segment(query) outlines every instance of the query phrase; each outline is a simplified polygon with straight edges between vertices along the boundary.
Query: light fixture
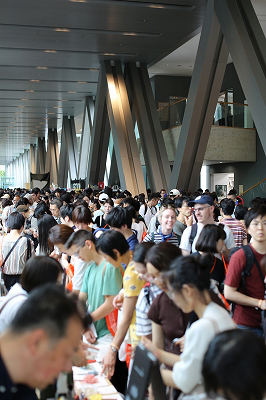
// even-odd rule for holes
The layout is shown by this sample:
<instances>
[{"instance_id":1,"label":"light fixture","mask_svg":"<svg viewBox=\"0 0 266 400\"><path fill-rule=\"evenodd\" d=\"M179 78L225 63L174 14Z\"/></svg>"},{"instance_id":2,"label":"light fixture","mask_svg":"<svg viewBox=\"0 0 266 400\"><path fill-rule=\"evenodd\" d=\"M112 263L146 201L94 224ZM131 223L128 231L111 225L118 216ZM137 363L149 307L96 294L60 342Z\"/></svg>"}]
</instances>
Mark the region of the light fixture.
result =
<instances>
[{"instance_id":1,"label":"light fixture","mask_svg":"<svg viewBox=\"0 0 266 400\"><path fill-rule=\"evenodd\" d=\"M83 81L78 81L78 84L87 84L89 82Z\"/></svg>"},{"instance_id":2,"label":"light fixture","mask_svg":"<svg viewBox=\"0 0 266 400\"><path fill-rule=\"evenodd\" d=\"M68 91L69 94L76 94L78 92L74 91Z\"/></svg>"},{"instance_id":3,"label":"light fixture","mask_svg":"<svg viewBox=\"0 0 266 400\"><path fill-rule=\"evenodd\" d=\"M52 114L51 115L55 113L53 112L48 112L48 114Z\"/></svg>"},{"instance_id":4,"label":"light fixture","mask_svg":"<svg viewBox=\"0 0 266 400\"><path fill-rule=\"evenodd\" d=\"M25 108L25 106L18 106L18 108Z\"/></svg>"},{"instance_id":5,"label":"light fixture","mask_svg":"<svg viewBox=\"0 0 266 400\"><path fill-rule=\"evenodd\" d=\"M70 32L70 29L64 28L55 28L54 30L57 32Z\"/></svg>"},{"instance_id":6,"label":"light fixture","mask_svg":"<svg viewBox=\"0 0 266 400\"><path fill-rule=\"evenodd\" d=\"M33 82L40 82L40 80L35 79L33 79L29 81Z\"/></svg>"},{"instance_id":7,"label":"light fixture","mask_svg":"<svg viewBox=\"0 0 266 400\"><path fill-rule=\"evenodd\" d=\"M59 100L62 102L68 102L68 100Z\"/></svg>"},{"instance_id":8,"label":"light fixture","mask_svg":"<svg viewBox=\"0 0 266 400\"><path fill-rule=\"evenodd\" d=\"M37 69L44 69L42 70L49 69L47 67L43 66L38 66Z\"/></svg>"},{"instance_id":9,"label":"light fixture","mask_svg":"<svg viewBox=\"0 0 266 400\"><path fill-rule=\"evenodd\" d=\"M27 98L22 98L21 100L25 101L29 99Z\"/></svg>"},{"instance_id":10,"label":"light fixture","mask_svg":"<svg viewBox=\"0 0 266 400\"><path fill-rule=\"evenodd\" d=\"M33 90L27 90L24 92L30 92L31 93L35 91Z\"/></svg>"},{"instance_id":11,"label":"light fixture","mask_svg":"<svg viewBox=\"0 0 266 400\"><path fill-rule=\"evenodd\" d=\"M57 51L55 50L46 50L43 52L50 53L57 53Z\"/></svg>"},{"instance_id":12,"label":"light fixture","mask_svg":"<svg viewBox=\"0 0 266 400\"><path fill-rule=\"evenodd\" d=\"M62 108L58 106L55 106L52 108L57 109Z\"/></svg>"}]
</instances>

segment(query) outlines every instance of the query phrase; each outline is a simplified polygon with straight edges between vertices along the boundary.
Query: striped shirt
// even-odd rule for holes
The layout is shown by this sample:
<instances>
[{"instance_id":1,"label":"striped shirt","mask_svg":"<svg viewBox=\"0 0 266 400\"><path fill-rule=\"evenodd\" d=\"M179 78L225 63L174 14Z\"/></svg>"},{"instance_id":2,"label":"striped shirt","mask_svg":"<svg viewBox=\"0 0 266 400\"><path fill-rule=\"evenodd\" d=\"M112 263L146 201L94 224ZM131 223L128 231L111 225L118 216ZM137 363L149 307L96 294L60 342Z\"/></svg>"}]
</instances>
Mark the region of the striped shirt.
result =
<instances>
[{"instance_id":1,"label":"striped shirt","mask_svg":"<svg viewBox=\"0 0 266 400\"><path fill-rule=\"evenodd\" d=\"M151 305L153 301L162 291L158 286L154 284L150 284L150 287L145 287L141 290L137 301L136 308L136 336L146 336L152 333L152 323L150 319L149 319L147 315L150 309Z\"/></svg>"},{"instance_id":2,"label":"striped shirt","mask_svg":"<svg viewBox=\"0 0 266 400\"><path fill-rule=\"evenodd\" d=\"M235 239L236 247L241 247L243 244L243 240L246 239L247 239L247 233L245 228L243 224L238 220L234 218L225 218L223 219L222 219L221 223L228 226L231 230Z\"/></svg>"},{"instance_id":3,"label":"striped shirt","mask_svg":"<svg viewBox=\"0 0 266 400\"><path fill-rule=\"evenodd\" d=\"M177 246L179 246L180 242L178 235L177 235L172 231L173 232L169 235L165 235L162 233L162 229L160 225L158 229L156 232L147 234L144 239L143 242L147 242L152 241L156 244L163 242L168 242L173 244Z\"/></svg>"},{"instance_id":4,"label":"striped shirt","mask_svg":"<svg viewBox=\"0 0 266 400\"><path fill-rule=\"evenodd\" d=\"M4 265L3 272L8 275L21 275L27 260L27 237L22 237L17 244ZM6 238L8 237L3 237L2 248L2 262L4 261L7 255L15 243L16 239L11 241ZM31 241L31 254L34 254L34 247Z\"/></svg>"}]
</instances>

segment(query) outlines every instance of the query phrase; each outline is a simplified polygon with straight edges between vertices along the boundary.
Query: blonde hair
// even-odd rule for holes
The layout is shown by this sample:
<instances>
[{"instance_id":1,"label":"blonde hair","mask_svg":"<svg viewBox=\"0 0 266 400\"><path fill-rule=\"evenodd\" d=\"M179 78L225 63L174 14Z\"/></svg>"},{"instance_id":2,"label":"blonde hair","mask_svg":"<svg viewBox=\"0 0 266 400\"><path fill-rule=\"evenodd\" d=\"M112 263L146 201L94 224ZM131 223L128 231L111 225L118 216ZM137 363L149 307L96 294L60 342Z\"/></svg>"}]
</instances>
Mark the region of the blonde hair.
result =
<instances>
[{"instance_id":1,"label":"blonde hair","mask_svg":"<svg viewBox=\"0 0 266 400\"><path fill-rule=\"evenodd\" d=\"M163 212L167 210L168 209L173 210L175 213L176 215L176 209L174 205L172 204L163 204L160 208L158 215L158 220L160 223L161 225L162 217Z\"/></svg>"}]
</instances>

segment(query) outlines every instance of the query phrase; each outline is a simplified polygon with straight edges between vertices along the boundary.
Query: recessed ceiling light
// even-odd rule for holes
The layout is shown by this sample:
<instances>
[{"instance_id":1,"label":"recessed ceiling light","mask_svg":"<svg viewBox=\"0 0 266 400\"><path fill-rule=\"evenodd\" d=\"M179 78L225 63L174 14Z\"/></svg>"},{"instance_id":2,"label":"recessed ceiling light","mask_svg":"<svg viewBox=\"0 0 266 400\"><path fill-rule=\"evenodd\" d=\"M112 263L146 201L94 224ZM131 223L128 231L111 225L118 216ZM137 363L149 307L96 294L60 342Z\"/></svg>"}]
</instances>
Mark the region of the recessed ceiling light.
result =
<instances>
[{"instance_id":1,"label":"recessed ceiling light","mask_svg":"<svg viewBox=\"0 0 266 400\"><path fill-rule=\"evenodd\" d=\"M21 114L21 112L17 112L14 114Z\"/></svg>"},{"instance_id":2,"label":"recessed ceiling light","mask_svg":"<svg viewBox=\"0 0 266 400\"><path fill-rule=\"evenodd\" d=\"M34 90L27 90L24 92L34 92Z\"/></svg>"},{"instance_id":3,"label":"recessed ceiling light","mask_svg":"<svg viewBox=\"0 0 266 400\"><path fill-rule=\"evenodd\" d=\"M44 124L44 122L40 122L39 124Z\"/></svg>"},{"instance_id":4,"label":"recessed ceiling light","mask_svg":"<svg viewBox=\"0 0 266 400\"><path fill-rule=\"evenodd\" d=\"M70 0L70 2L79 3L86 3L86 0Z\"/></svg>"},{"instance_id":5,"label":"recessed ceiling light","mask_svg":"<svg viewBox=\"0 0 266 400\"><path fill-rule=\"evenodd\" d=\"M18 108L25 108L25 106L18 106Z\"/></svg>"},{"instance_id":6,"label":"recessed ceiling light","mask_svg":"<svg viewBox=\"0 0 266 400\"><path fill-rule=\"evenodd\" d=\"M20 100L24 100L22 101L27 100L28 100L28 98L23 98Z\"/></svg>"},{"instance_id":7,"label":"recessed ceiling light","mask_svg":"<svg viewBox=\"0 0 266 400\"><path fill-rule=\"evenodd\" d=\"M50 118L44 118L44 120L48 120Z\"/></svg>"},{"instance_id":8,"label":"recessed ceiling light","mask_svg":"<svg viewBox=\"0 0 266 400\"><path fill-rule=\"evenodd\" d=\"M87 84L89 82L83 81L78 81L78 84Z\"/></svg>"},{"instance_id":9,"label":"recessed ceiling light","mask_svg":"<svg viewBox=\"0 0 266 400\"><path fill-rule=\"evenodd\" d=\"M38 66L37 69L45 69L43 70L48 69L47 67L43 66Z\"/></svg>"},{"instance_id":10,"label":"recessed ceiling light","mask_svg":"<svg viewBox=\"0 0 266 400\"><path fill-rule=\"evenodd\" d=\"M57 51L53 50L46 50L43 52L50 53L57 53Z\"/></svg>"},{"instance_id":11,"label":"recessed ceiling light","mask_svg":"<svg viewBox=\"0 0 266 400\"><path fill-rule=\"evenodd\" d=\"M62 102L68 102L68 100L59 100Z\"/></svg>"},{"instance_id":12,"label":"recessed ceiling light","mask_svg":"<svg viewBox=\"0 0 266 400\"><path fill-rule=\"evenodd\" d=\"M58 106L55 106L52 108L57 109L62 108Z\"/></svg>"},{"instance_id":13,"label":"recessed ceiling light","mask_svg":"<svg viewBox=\"0 0 266 400\"><path fill-rule=\"evenodd\" d=\"M222 163L224 162L219 162Z\"/></svg>"},{"instance_id":14,"label":"recessed ceiling light","mask_svg":"<svg viewBox=\"0 0 266 400\"><path fill-rule=\"evenodd\" d=\"M78 92L74 91L68 91L69 94L76 94Z\"/></svg>"},{"instance_id":15,"label":"recessed ceiling light","mask_svg":"<svg viewBox=\"0 0 266 400\"><path fill-rule=\"evenodd\" d=\"M125 36L136 36L136 33L132 32L126 32L122 34Z\"/></svg>"},{"instance_id":16,"label":"recessed ceiling light","mask_svg":"<svg viewBox=\"0 0 266 400\"><path fill-rule=\"evenodd\" d=\"M64 28L58 28L54 29L56 32L70 32L70 29Z\"/></svg>"},{"instance_id":17,"label":"recessed ceiling light","mask_svg":"<svg viewBox=\"0 0 266 400\"><path fill-rule=\"evenodd\" d=\"M48 112L48 114L54 114L54 112Z\"/></svg>"},{"instance_id":18,"label":"recessed ceiling light","mask_svg":"<svg viewBox=\"0 0 266 400\"><path fill-rule=\"evenodd\" d=\"M103 55L108 56L115 56L115 53L103 53Z\"/></svg>"},{"instance_id":19,"label":"recessed ceiling light","mask_svg":"<svg viewBox=\"0 0 266 400\"><path fill-rule=\"evenodd\" d=\"M33 82L40 82L40 80L35 79L33 79L29 81Z\"/></svg>"}]
</instances>

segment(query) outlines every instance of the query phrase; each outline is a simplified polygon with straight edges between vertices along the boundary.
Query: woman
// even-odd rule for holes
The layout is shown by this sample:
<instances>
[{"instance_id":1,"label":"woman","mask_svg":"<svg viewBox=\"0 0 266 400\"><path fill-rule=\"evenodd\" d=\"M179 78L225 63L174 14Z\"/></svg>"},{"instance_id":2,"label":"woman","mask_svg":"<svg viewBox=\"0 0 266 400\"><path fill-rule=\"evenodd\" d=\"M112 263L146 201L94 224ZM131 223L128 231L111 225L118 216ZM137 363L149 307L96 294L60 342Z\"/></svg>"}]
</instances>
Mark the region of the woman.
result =
<instances>
[{"instance_id":1,"label":"woman","mask_svg":"<svg viewBox=\"0 0 266 400\"><path fill-rule=\"evenodd\" d=\"M94 221L98 228L109 228L109 227L105 219L106 219L107 214L109 213L114 206L114 203L112 199L107 199L104 204L103 209L104 207L104 214L98 215L95 219L95 221Z\"/></svg>"},{"instance_id":2,"label":"woman","mask_svg":"<svg viewBox=\"0 0 266 400\"><path fill-rule=\"evenodd\" d=\"M17 312L32 290L46 283L61 283L63 270L60 264L55 260L46 256L31 257L27 262L21 276L21 284L17 283L13 286L1 304L0 321L0 332L7 328L15 316Z\"/></svg>"},{"instance_id":3,"label":"woman","mask_svg":"<svg viewBox=\"0 0 266 400\"><path fill-rule=\"evenodd\" d=\"M226 310L211 301L209 290L210 282L210 266L211 262L208 256L198 258L190 256L184 257L180 256L171 263L171 270L163 275L168 287L168 295L181 310L185 313L190 313L194 311L199 319L186 331L185 338L184 350L181 356L169 353L159 348L147 339L143 339L145 346L157 357L159 361L173 367L173 371L165 370L161 371L164 383L168 386L179 388L182 392L186 394L195 392L200 393L205 391L200 386L202 379L202 364L204 356L209 344L216 334L236 327Z\"/></svg>"},{"instance_id":4,"label":"woman","mask_svg":"<svg viewBox=\"0 0 266 400\"><path fill-rule=\"evenodd\" d=\"M176 220L176 213L175 208L170 204L164 204L160 209L158 217L158 220L161 224L156 232L147 234L143 240L144 242L151 241L155 242L156 244L162 242L167 242L175 244L177 246L179 246L179 240L178 236L174 233L173 228L175 224Z\"/></svg>"},{"instance_id":5,"label":"woman","mask_svg":"<svg viewBox=\"0 0 266 400\"><path fill-rule=\"evenodd\" d=\"M75 230L79 230L84 229L89 231L93 233L93 231L94 231L92 227L93 225L92 220L92 216L90 211L87 207L80 205L75 207L72 213L72 222L74 223L75 229Z\"/></svg>"},{"instance_id":6,"label":"woman","mask_svg":"<svg viewBox=\"0 0 266 400\"><path fill-rule=\"evenodd\" d=\"M172 261L181 256L181 250L174 245L169 243L160 243L148 251L145 259L148 275L153 278L153 281L163 292L157 296L152 303L147 317L152 321L152 342L160 348L176 354L180 354L180 349L178 345L173 346L173 340L184 336L190 317L190 314L184 314L167 295L167 288L164 284L162 278L162 273L169 270L170 265Z\"/></svg>"},{"instance_id":7,"label":"woman","mask_svg":"<svg viewBox=\"0 0 266 400\"><path fill-rule=\"evenodd\" d=\"M193 256L203 255L208 253L212 255L212 266L210 272L210 277L214 282L217 286L221 294L223 294L223 284L225 277L225 269L223 261L216 257L215 254L219 254L223 248L226 234L223 228L214 224L206 224L203 228L200 234L195 247L198 253L193 253Z\"/></svg>"},{"instance_id":8,"label":"woman","mask_svg":"<svg viewBox=\"0 0 266 400\"><path fill-rule=\"evenodd\" d=\"M147 230L146 227L145 223L139 219L139 215L138 215L135 207L130 205L124 208L130 212L130 213L132 217L132 223L131 228L137 232L137 238L139 243L141 243L142 242Z\"/></svg>"},{"instance_id":9,"label":"woman","mask_svg":"<svg viewBox=\"0 0 266 400\"><path fill-rule=\"evenodd\" d=\"M38 220L38 239L39 243L36 250L36 255L50 255L53 250L53 246L49 243L48 239L49 231L53 226L57 225L57 223L52 215L44 214L41 219Z\"/></svg>"}]
</instances>

